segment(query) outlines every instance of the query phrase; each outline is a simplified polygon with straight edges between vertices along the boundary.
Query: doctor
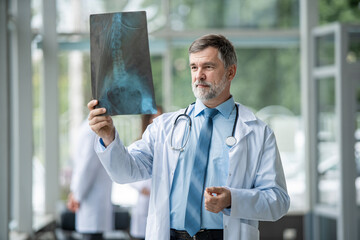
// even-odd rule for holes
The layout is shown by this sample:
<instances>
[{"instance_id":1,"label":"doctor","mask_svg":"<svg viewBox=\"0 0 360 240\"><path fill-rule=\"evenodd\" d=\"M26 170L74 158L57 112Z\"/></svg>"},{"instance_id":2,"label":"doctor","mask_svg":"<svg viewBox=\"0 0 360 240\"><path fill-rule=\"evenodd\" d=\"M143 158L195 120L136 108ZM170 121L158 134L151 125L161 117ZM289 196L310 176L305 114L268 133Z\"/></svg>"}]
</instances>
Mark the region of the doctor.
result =
<instances>
[{"instance_id":1,"label":"doctor","mask_svg":"<svg viewBox=\"0 0 360 240\"><path fill-rule=\"evenodd\" d=\"M95 148L102 163L113 180L119 183L125 183L152 178L152 186L146 235L146 239L162 240L177 239L259 239L258 221L275 221L287 213L290 201L287 192L283 170L273 131L247 108L235 102L230 92L230 85L235 76L237 68L237 60L234 46L223 35L205 35L192 43L189 49L189 55L193 92L196 98L196 103L176 112L166 113L155 119L145 132L140 140L125 148L114 127L111 116L99 116L107 111L103 108L96 108L97 100L89 101L88 106L90 111L89 122L92 129L100 138L95 143Z\"/></svg>"},{"instance_id":2,"label":"doctor","mask_svg":"<svg viewBox=\"0 0 360 240\"><path fill-rule=\"evenodd\" d=\"M75 143L75 151L73 156L74 166L71 184L70 188L71 192L68 197L68 201L67 206L71 211L76 213L75 230L82 234L83 240L103 240L103 232L114 230L113 229L113 209L111 199L112 182L105 170L102 166L93 147L93 143L95 140L96 134L91 130L87 121L84 121L80 127Z\"/></svg>"}]
</instances>

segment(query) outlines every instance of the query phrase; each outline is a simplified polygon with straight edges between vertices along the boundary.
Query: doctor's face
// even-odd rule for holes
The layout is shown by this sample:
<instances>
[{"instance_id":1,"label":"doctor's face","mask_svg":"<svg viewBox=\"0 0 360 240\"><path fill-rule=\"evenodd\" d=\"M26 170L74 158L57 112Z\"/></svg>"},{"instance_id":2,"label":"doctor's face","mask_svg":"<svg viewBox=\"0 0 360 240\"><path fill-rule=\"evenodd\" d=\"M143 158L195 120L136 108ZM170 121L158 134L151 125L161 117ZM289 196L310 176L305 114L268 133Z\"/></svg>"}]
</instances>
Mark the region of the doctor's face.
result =
<instances>
[{"instance_id":1,"label":"doctor's face","mask_svg":"<svg viewBox=\"0 0 360 240\"><path fill-rule=\"evenodd\" d=\"M225 70L224 64L219 57L218 50L212 47L207 48L198 52L190 54L190 64L192 80L192 89L194 94L196 98L200 99L205 105L210 105L210 107L214 107L218 105L227 100L230 96L230 83L232 78L228 79L228 71Z\"/></svg>"}]
</instances>

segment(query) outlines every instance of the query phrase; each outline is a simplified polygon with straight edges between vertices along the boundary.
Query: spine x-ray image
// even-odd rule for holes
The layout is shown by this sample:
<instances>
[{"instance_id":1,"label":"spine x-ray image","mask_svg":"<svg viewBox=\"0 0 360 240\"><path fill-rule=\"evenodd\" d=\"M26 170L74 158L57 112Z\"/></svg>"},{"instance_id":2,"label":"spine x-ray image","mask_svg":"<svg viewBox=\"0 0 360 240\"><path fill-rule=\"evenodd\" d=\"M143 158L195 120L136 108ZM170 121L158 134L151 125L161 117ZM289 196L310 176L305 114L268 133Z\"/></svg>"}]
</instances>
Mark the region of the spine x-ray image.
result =
<instances>
[{"instance_id":1,"label":"spine x-ray image","mask_svg":"<svg viewBox=\"0 0 360 240\"><path fill-rule=\"evenodd\" d=\"M152 114L156 113L156 107L150 60L146 15L144 11L139 12L127 12L96 14L90 15L90 33L91 55L91 72L92 92L93 98L99 100L99 105L96 107L105 107L107 111L106 115L143 114Z\"/></svg>"}]
</instances>

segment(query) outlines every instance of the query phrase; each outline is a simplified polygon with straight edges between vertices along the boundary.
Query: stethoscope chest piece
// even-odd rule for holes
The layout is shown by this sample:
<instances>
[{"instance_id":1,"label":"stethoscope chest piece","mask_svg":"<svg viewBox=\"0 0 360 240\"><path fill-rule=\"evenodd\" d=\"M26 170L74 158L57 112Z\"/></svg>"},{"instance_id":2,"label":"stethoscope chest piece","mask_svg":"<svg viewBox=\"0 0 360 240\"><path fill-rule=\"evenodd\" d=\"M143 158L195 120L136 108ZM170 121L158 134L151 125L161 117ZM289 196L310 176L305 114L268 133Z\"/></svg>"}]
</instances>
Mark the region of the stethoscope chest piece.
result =
<instances>
[{"instance_id":1,"label":"stethoscope chest piece","mask_svg":"<svg viewBox=\"0 0 360 240\"><path fill-rule=\"evenodd\" d=\"M225 142L227 146L231 147L235 145L236 143L237 142L235 137L234 136L231 136L227 137Z\"/></svg>"}]
</instances>

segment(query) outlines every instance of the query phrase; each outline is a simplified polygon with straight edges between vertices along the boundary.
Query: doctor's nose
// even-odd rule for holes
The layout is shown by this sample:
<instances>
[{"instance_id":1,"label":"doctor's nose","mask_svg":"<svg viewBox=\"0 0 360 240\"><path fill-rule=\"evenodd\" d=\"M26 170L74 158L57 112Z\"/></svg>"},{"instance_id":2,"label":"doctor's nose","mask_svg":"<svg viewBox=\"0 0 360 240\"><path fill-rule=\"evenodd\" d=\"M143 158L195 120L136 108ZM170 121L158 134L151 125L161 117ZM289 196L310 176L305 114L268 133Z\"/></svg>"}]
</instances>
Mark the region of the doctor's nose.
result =
<instances>
[{"instance_id":1,"label":"doctor's nose","mask_svg":"<svg viewBox=\"0 0 360 240\"><path fill-rule=\"evenodd\" d=\"M202 69L201 71L200 67L196 73L195 78L195 80L200 80L201 81L206 79L206 75L204 73Z\"/></svg>"}]
</instances>

